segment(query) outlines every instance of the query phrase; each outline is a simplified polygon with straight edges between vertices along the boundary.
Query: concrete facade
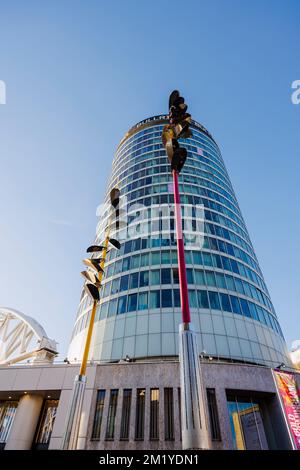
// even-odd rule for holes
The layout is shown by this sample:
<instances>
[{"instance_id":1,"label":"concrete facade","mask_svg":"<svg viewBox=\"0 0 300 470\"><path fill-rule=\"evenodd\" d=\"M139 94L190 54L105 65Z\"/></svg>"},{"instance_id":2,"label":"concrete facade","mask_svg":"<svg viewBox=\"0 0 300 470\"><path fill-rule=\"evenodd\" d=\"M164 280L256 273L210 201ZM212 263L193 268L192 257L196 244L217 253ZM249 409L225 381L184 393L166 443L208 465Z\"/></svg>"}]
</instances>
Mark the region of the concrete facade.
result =
<instances>
[{"instance_id":1,"label":"concrete facade","mask_svg":"<svg viewBox=\"0 0 300 470\"><path fill-rule=\"evenodd\" d=\"M150 449L163 449L170 450L181 449L179 392L179 363L176 359L168 361L158 360L153 361L112 363L92 365L88 367L87 384L84 400L82 418L79 434L78 449ZM60 449L69 400L75 376L79 368L75 365L55 364L41 366L15 366L0 369L0 400L19 400L19 404L6 444L6 449L19 448L28 449L34 446L37 422L43 399L50 397L60 399L48 449ZM289 439L272 375L272 370L264 366L208 361L202 362L202 370L205 388L215 389L221 436L220 440L211 442L211 449L234 449L227 403L228 394L243 396L251 396L261 401L264 424L270 449L290 449ZM159 440L151 440L149 435L150 405L150 392L152 388L159 389ZM164 388L173 389L174 423L174 440L165 440ZM136 389L145 388L145 406L144 439L135 440L136 406ZM124 389L132 389L132 397L130 414L129 435L127 440L120 440L120 430ZM105 439L109 406L109 396L112 389L118 389L118 397L115 418L115 431L113 439ZM98 389L106 391L99 439L91 440ZM24 419L26 422L26 437L22 436ZM300 374L298 374L298 385L300 385ZM27 418L22 411L26 409ZM26 400L26 408L22 405ZM33 406L27 406L30 401Z\"/></svg>"}]
</instances>

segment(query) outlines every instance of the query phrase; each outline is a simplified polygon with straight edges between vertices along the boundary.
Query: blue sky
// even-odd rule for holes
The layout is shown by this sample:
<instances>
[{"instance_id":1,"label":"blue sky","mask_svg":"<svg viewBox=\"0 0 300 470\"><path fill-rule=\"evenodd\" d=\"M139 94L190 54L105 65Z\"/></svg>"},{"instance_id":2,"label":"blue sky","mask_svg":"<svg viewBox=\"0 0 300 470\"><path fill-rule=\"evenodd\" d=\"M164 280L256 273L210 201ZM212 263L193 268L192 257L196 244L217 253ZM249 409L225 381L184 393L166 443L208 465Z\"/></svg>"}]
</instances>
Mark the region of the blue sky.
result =
<instances>
[{"instance_id":1,"label":"blue sky","mask_svg":"<svg viewBox=\"0 0 300 470\"><path fill-rule=\"evenodd\" d=\"M291 103L291 83L300 78L299 59L299 33L300 1L234 1L228 0L198 1L133 0L105 2L101 0L2 1L0 5L0 79L6 82L8 103L0 106L0 305L14 307L38 319L49 335L60 343L61 358L65 357L82 285L80 274L85 248L93 240L96 226L96 207L102 201L116 145L128 128L145 117L166 112L169 92L177 87L187 99L191 114L209 129L219 144L233 184L275 307L288 343L300 338L299 309L300 256L298 247L300 226L299 215L299 140L300 106Z\"/></svg>"}]
</instances>

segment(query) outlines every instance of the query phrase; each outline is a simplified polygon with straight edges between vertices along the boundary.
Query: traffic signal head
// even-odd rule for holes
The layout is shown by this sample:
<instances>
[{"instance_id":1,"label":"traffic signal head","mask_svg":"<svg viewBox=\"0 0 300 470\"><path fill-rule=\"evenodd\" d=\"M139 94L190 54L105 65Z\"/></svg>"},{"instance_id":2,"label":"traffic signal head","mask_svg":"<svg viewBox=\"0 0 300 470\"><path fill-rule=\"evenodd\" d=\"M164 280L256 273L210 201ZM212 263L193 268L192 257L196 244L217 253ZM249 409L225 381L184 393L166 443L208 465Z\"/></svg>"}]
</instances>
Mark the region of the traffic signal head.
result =
<instances>
[{"instance_id":1,"label":"traffic signal head","mask_svg":"<svg viewBox=\"0 0 300 470\"><path fill-rule=\"evenodd\" d=\"M100 283L97 277L93 272L89 271L82 271L81 274L84 278L84 279L90 283L94 284L97 288L100 288Z\"/></svg>"},{"instance_id":2,"label":"traffic signal head","mask_svg":"<svg viewBox=\"0 0 300 470\"><path fill-rule=\"evenodd\" d=\"M92 259L88 258L86 259L84 259L83 262L84 264L98 273L100 272L104 272L101 266L101 264L103 260L103 258L96 258Z\"/></svg>"},{"instance_id":3,"label":"traffic signal head","mask_svg":"<svg viewBox=\"0 0 300 470\"><path fill-rule=\"evenodd\" d=\"M110 193L110 198L112 206L116 209L119 204L120 198L120 190L117 188L113 188Z\"/></svg>"},{"instance_id":4,"label":"traffic signal head","mask_svg":"<svg viewBox=\"0 0 300 470\"><path fill-rule=\"evenodd\" d=\"M111 238L109 238L109 242L114 248L119 249L120 249L121 245L119 241L115 239Z\"/></svg>"},{"instance_id":5,"label":"traffic signal head","mask_svg":"<svg viewBox=\"0 0 300 470\"><path fill-rule=\"evenodd\" d=\"M93 284L91 283L86 283L84 286L85 291L86 291L91 298L95 301L99 301L100 299L99 289Z\"/></svg>"},{"instance_id":6,"label":"traffic signal head","mask_svg":"<svg viewBox=\"0 0 300 470\"><path fill-rule=\"evenodd\" d=\"M179 146L175 148L174 151L173 157L171 163L171 169L174 170L179 173L183 167L187 157L187 151L185 148L181 147L178 145Z\"/></svg>"},{"instance_id":7,"label":"traffic signal head","mask_svg":"<svg viewBox=\"0 0 300 470\"><path fill-rule=\"evenodd\" d=\"M169 98L169 116L170 124L174 127L176 138L186 138L191 137L192 134L189 128L191 121L191 115L187 111L188 107L183 97L181 97L179 91L175 90L171 94Z\"/></svg>"},{"instance_id":8,"label":"traffic signal head","mask_svg":"<svg viewBox=\"0 0 300 470\"><path fill-rule=\"evenodd\" d=\"M103 246L93 245L87 248L87 253L92 253L102 251L105 247Z\"/></svg>"}]
</instances>

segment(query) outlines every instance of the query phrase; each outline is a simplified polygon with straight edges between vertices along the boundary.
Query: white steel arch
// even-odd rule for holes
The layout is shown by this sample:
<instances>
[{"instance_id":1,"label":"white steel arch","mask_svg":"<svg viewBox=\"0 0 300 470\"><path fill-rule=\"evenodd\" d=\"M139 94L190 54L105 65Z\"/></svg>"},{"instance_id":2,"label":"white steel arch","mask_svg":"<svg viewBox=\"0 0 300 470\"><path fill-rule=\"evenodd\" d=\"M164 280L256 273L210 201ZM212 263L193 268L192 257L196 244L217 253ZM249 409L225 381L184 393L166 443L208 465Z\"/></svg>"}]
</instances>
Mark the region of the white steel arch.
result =
<instances>
[{"instance_id":1,"label":"white steel arch","mask_svg":"<svg viewBox=\"0 0 300 470\"><path fill-rule=\"evenodd\" d=\"M33 361L46 362L52 361L57 354L56 341L49 339L43 327L33 318L12 308L0 307L0 365L10 365L24 360L29 358L29 362Z\"/></svg>"}]
</instances>

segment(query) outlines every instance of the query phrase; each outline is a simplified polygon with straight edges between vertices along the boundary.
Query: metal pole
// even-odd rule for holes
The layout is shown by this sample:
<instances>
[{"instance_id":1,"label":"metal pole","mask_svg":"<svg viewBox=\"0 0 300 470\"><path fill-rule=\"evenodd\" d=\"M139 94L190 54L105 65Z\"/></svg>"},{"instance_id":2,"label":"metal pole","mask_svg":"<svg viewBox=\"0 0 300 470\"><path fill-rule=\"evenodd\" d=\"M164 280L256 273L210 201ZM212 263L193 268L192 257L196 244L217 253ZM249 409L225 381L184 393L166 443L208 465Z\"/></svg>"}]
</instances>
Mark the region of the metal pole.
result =
<instances>
[{"instance_id":1,"label":"metal pole","mask_svg":"<svg viewBox=\"0 0 300 470\"><path fill-rule=\"evenodd\" d=\"M191 326L185 259L182 225L180 196L178 180L178 172L173 169L174 198L175 208L176 231L179 273L180 293L182 316L182 323L179 327L179 352L181 392L181 412L182 434L182 447L184 450L189 449L210 449L205 404L206 400L203 385L196 335Z\"/></svg>"},{"instance_id":2,"label":"metal pole","mask_svg":"<svg viewBox=\"0 0 300 470\"><path fill-rule=\"evenodd\" d=\"M97 300L94 300L86 338L84 351L79 374L75 377L70 404L69 406L61 448L65 450L77 450L79 431L83 401L86 383L86 371L92 336L98 302ZM100 265L102 269L98 275L99 284L101 285L107 252L108 251L109 235L109 228L108 226L107 234L105 239L104 246L102 253L102 261Z\"/></svg>"}]
</instances>

